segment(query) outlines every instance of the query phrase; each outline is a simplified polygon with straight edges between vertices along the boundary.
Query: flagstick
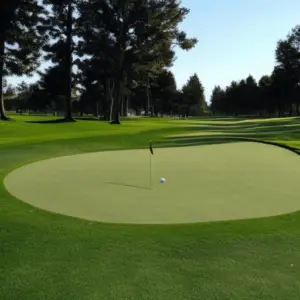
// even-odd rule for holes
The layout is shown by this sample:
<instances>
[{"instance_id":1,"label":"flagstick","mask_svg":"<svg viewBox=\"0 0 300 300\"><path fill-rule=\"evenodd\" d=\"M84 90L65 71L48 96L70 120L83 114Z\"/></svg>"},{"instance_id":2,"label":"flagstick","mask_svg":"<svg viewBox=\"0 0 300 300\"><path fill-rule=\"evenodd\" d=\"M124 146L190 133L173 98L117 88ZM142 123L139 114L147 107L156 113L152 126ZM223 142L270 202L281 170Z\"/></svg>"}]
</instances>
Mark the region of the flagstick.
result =
<instances>
[{"instance_id":1,"label":"flagstick","mask_svg":"<svg viewBox=\"0 0 300 300\"><path fill-rule=\"evenodd\" d=\"M150 181L150 189L152 189L152 154L150 150L150 179L149 177ZM151 144L151 141L150 142Z\"/></svg>"},{"instance_id":2,"label":"flagstick","mask_svg":"<svg viewBox=\"0 0 300 300\"><path fill-rule=\"evenodd\" d=\"M150 152L150 189L152 189L152 156L151 158L152 154Z\"/></svg>"}]
</instances>

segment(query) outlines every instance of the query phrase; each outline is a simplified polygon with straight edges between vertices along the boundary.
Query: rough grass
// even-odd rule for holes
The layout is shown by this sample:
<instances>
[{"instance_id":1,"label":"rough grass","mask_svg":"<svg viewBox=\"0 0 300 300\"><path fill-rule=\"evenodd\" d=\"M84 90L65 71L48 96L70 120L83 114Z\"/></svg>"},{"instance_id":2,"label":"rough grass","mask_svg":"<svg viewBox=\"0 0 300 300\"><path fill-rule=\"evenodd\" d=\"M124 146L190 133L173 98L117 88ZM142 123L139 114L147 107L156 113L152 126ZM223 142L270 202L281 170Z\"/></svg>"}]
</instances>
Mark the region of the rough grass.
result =
<instances>
[{"instance_id":1,"label":"rough grass","mask_svg":"<svg viewBox=\"0 0 300 300\"><path fill-rule=\"evenodd\" d=\"M142 226L101 224L72 218L41 211L10 197L1 183L0 191L0 299L52 299L128 299L132 300L155 299L281 299L300 299L300 213L255 220L210 223L187 225ZM175 121L141 119L124 122L120 127L94 121L80 121L73 123L38 124L24 122L44 117L18 117L16 122L0 122L0 181L12 169L28 162L55 156L110 149L144 148L151 138L156 146L179 146L227 142L223 137L235 136L255 138L286 144L296 148L300 148L300 124L298 119L242 120L203 119L197 120ZM179 136L189 134L188 139Z\"/></svg>"}]
</instances>

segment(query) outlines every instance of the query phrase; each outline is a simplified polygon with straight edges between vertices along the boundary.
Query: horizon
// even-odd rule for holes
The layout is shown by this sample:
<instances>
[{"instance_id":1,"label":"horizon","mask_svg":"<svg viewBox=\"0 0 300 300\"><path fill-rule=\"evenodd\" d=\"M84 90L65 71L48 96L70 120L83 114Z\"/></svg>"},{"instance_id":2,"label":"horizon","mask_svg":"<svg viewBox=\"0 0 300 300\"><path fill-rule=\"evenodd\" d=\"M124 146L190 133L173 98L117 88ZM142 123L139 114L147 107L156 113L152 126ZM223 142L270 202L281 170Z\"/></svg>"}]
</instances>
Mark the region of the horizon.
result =
<instances>
[{"instance_id":1,"label":"horizon","mask_svg":"<svg viewBox=\"0 0 300 300\"><path fill-rule=\"evenodd\" d=\"M198 43L195 48L187 52L177 49L176 53L177 59L171 69L175 76L178 89L182 86L193 73L197 74L203 85L205 90L206 101L209 102L211 93L214 86L219 85L223 88L228 85L234 80L239 81L251 74L257 81L263 76L271 73L275 64L275 51L278 40L285 38L292 28L300 23L299 13L300 9L300 1L292 0L254 0L248 1L226 0L210 0L204 1L182 0L182 6L189 8L190 12L185 20L181 23L180 28L187 32L188 37L197 37Z\"/></svg>"}]
</instances>

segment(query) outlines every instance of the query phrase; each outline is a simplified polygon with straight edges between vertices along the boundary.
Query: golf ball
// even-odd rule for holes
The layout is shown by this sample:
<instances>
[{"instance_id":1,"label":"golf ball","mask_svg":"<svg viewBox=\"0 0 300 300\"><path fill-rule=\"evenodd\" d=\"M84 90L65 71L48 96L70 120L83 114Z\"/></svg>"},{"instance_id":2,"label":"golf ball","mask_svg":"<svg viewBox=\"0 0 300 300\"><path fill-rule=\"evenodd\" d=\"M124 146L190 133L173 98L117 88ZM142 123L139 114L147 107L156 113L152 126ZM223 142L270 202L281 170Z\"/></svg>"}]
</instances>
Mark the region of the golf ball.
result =
<instances>
[{"instance_id":1,"label":"golf ball","mask_svg":"<svg viewBox=\"0 0 300 300\"><path fill-rule=\"evenodd\" d=\"M160 182L163 183L166 181L165 178L160 178Z\"/></svg>"}]
</instances>

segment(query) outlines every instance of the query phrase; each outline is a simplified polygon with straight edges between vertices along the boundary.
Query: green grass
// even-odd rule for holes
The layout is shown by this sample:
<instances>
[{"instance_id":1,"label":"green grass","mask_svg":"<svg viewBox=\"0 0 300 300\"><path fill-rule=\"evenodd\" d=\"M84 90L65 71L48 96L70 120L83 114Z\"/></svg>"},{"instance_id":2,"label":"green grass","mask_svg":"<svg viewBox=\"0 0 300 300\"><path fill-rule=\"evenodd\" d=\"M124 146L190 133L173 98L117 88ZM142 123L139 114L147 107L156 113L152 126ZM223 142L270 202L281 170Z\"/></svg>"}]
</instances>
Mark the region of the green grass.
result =
<instances>
[{"instance_id":1,"label":"green grass","mask_svg":"<svg viewBox=\"0 0 300 300\"><path fill-rule=\"evenodd\" d=\"M150 224L173 224L253 218L272 216L298 211L300 207L298 188L300 175L299 156L282 148L251 142L236 142L227 144L155 149L155 154L152 158L152 178L151 189L149 179L149 149L118 151L106 151L68 156L52 159L48 159L16 169L5 178L4 185L12 195L34 206L50 211L90 220L113 223ZM163 176L167 178L167 183L161 184L158 179Z\"/></svg>"},{"instance_id":2,"label":"green grass","mask_svg":"<svg viewBox=\"0 0 300 300\"><path fill-rule=\"evenodd\" d=\"M300 299L300 213L296 213L263 219L183 225L116 225L96 223L41 211L13 198L0 184L0 299L54 299L128 299L133 300L156 299L287 299ZM227 142L224 138L232 136L254 138L276 142L300 148L300 123L298 119L242 120L226 120L209 118L196 120L175 121L142 119L123 122L122 126L112 126L104 123L89 121L61 124L38 124L25 122L41 117L18 117L16 122L0 122L0 178L1 182L9 171L28 162L50 157L111 149L145 148L151 138L155 146L183 146ZM188 134L187 138L181 137Z\"/></svg>"}]
</instances>

